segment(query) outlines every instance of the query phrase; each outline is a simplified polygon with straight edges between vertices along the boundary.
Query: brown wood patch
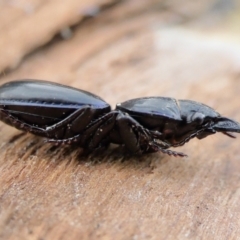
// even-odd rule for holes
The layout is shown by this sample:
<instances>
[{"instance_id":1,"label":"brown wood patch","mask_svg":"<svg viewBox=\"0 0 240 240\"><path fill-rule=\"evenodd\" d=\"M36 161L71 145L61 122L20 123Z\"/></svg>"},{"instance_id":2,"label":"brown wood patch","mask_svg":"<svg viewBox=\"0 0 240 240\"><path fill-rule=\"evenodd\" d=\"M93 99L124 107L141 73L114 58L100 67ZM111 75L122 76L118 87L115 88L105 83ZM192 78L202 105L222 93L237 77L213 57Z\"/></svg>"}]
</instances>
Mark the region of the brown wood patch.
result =
<instances>
[{"instance_id":1,"label":"brown wood patch","mask_svg":"<svg viewBox=\"0 0 240 240\"><path fill-rule=\"evenodd\" d=\"M22 133L15 129L0 123L1 136L0 149L0 239L7 239L222 239L238 239L240 235L240 160L239 137L235 140L219 134L200 141L195 139L177 150L187 153L190 157L181 159L161 154L152 154L139 157L129 156L120 148L112 146L106 151L86 155L82 149L74 149L70 147L54 147L45 143L42 138ZM114 107L116 103L137 97L150 96L168 96L180 99L190 99L202 102L217 109L221 114L240 121L239 105L240 79L240 56L239 33L239 6L237 1L204 1L195 4L191 1L147 1L141 0L119 1L80 1L72 0L65 4L60 1L30 1L10 1L21 6L15 7L3 0L0 15L1 83L16 79L30 78L50 80L72 86L92 92L102 97ZM54 36L67 27L71 27L71 37L66 39ZM94 17L81 21L86 14L93 14Z\"/></svg>"}]
</instances>

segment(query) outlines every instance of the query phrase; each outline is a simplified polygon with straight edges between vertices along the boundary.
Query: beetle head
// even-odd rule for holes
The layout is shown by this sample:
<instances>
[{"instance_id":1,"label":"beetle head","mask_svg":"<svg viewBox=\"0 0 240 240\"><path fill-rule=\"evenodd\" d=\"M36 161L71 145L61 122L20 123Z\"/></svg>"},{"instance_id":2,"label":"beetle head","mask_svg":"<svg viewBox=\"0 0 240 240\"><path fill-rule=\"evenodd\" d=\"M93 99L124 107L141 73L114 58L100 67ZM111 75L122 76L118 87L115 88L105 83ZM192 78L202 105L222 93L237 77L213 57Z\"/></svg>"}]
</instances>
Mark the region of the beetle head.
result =
<instances>
[{"instance_id":1,"label":"beetle head","mask_svg":"<svg viewBox=\"0 0 240 240\"><path fill-rule=\"evenodd\" d=\"M231 132L240 133L240 124L237 122L231 119L223 117L220 117L214 125L213 124L213 129L217 131L217 132L221 132L229 136L234 136L230 134Z\"/></svg>"},{"instance_id":2,"label":"beetle head","mask_svg":"<svg viewBox=\"0 0 240 240\"><path fill-rule=\"evenodd\" d=\"M206 137L217 132L221 132L226 135L230 137L234 138L236 137L232 134L231 133L233 132L240 133L240 124L234 120L223 117L219 117L207 128L196 137L200 139L201 139Z\"/></svg>"}]
</instances>

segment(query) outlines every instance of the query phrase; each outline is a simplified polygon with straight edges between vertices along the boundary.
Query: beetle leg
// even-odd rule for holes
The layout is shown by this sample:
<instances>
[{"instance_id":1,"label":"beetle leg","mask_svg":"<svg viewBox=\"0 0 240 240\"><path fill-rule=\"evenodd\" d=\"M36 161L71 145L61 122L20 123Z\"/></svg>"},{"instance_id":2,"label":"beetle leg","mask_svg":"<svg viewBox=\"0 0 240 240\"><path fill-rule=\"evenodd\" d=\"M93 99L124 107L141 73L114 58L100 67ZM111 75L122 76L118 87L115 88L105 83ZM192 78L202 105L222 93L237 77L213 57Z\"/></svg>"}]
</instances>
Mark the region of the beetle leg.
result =
<instances>
[{"instance_id":1,"label":"beetle leg","mask_svg":"<svg viewBox=\"0 0 240 240\"><path fill-rule=\"evenodd\" d=\"M139 153L157 152L159 151L166 154L170 155L183 157L186 156L184 153L172 151L173 150L167 150L166 148L170 147L170 145L164 142L160 141L156 142L153 137L157 137L161 136L161 132L151 131L148 130L142 126L136 121L130 117L121 113L118 114L117 120L119 131L125 145L131 152L135 153Z\"/></svg>"},{"instance_id":2,"label":"beetle leg","mask_svg":"<svg viewBox=\"0 0 240 240\"><path fill-rule=\"evenodd\" d=\"M57 145L64 144L80 143L80 146L85 146L91 149L97 148L99 144L107 135L112 129L114 125L116 117L118 113L116 112L111 112L104 115L88 125L83 131L81 134L78 134L73 137L69 138L61 139L47 139L46 142L53 143ZM86 146L87 142L89 144Z\"/></svg>"},{"instance_id":3,"label":"beetle leg","mask_svg":"<svg viewBox=\"0 0 240 240\"><path fill-rule=\"evenodd\" d=\"M13 126L18 129L21 130L32 133L37 135L44 136L45 136L45 130L41 128L35 127L37 126L30 125L24 122L23 122L9 113L7 110L2 109L1 108L0 113L1 120L12 126Z\"/></svg>"},{"instance_id":4,"label":"beetle leg","mask_svg":"<svg viewBox=\"0 0 240 240\"><path fill-rule=\"evenodd\" d=\"M181 146L188 142L195 137L199 136L199 138L201 138L201 134L211 125L211 122L207 124L200 129L191 134L182 141L176 144L173 144L170 146L175 147Z\"/></svg>"},{"instance_id":5,"label":"beetle leg","mask_svg":"<svg viewBox=\"0 0 240 240\"><path fill-rule=\"evenodd\" d=\"M65 145L69 144L68 145L79 142L79 140L80 140L82 136L81 134L78 134L73 137L64 139L46 139L45 142L50 143L52 143L57 146L61 145Z\"/></svg>"},{"instance_id":6,"label":"beetle leg","mask_svg":"<svg viewBox=\"0 0 240 240\"><path fill-rule=\"evenodd\" d=\"M78 109L71 114L67 117L61 121L51 126L47 127L45 131L48 136L52 136L54 134L52 133L57 133L57 132L65 127L66 127L78 133L82 131L89 123L90 122L93 115L94 114L90 107L86 107L84 108Z\"/></svg>"},{"instance_id":7,"label":"beetle leg","mask_svg":"<svg viewBox=\"0 0 240 240\"><path fill-rule=\"evenodd\" d=\"M132 118L127 115L122 114L124 113L119 112L119 113L116 120L120 135L124 145L125 145L127 149L133 153L141 153L142 151L136 134L133 130L139 123L137 122Z\"/></svg>"},{"instance_id":8,"label":"beetle leg","mask_svg":"<svg viewBox=\"0 0 240 240\"><path fill-rule=\"evenodd\" d=\"M84 108L78 109L63 120L53 125L46 128L46 129L27 124L27 123L23 122L12 115L7 111L2 109L1 111L1 115L5 121L19 129L22 130L46 137L47 136L51 137L53 136L57 138L64 133L64 127L67 127L66 126L79 133L81 131L88 125L93 115L93 113L90 107L86 107L88 108Z\"/></svg>"},{"instance_id":9,"label":"beetle leg","mask_svg":"<svg viewBox=\"0 0 240 240\"><path fill-rule=\"evenodd\" d=\"M107 136L113 128L115 124L116 118L118 114L118 112L110 112L107 116L108 118L103 121L103 122L94 133L94 134L89 144L89 149L95 149L99 147L101 141L107 137Z\"/></svg>"}]
</instances>

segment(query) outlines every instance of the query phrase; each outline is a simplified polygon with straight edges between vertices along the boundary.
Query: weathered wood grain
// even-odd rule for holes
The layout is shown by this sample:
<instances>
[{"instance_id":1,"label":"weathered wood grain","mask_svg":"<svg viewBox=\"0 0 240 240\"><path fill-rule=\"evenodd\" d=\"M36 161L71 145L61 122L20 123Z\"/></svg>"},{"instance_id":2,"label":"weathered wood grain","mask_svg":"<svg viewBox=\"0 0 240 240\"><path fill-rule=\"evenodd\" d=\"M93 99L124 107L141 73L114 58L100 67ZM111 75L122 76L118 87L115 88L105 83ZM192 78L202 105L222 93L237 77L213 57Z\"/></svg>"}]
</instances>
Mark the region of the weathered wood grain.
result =
<instances>
[{"instance_id":1,"label":"weathered wood grain","mask_svg":"<svg viewBox=\"0 0 240 240\"><path fill-rule=\"evenodd\" d=\"M38 47L44 45L53 38L56 34L81 21L84 17L93 15L98 13L102 6L109 5L118 1L108 0L69 0L69 1L51 0L47 1L35 0L29 1L3 1L0 12L0 15L2 20L0 24L0 33L1 37L0 44L1 53L0 66L0 71L3 70L14 68L18 65L23 57Z\"/></svg>"},{"instance_id":2,"label":"weathered wood grain","mask_svg":"<svg viewBox=\"0 0 240 240\"><path fill-rule=\"evenodd\" d=\"M43 139L28 134L24 134L1 123L0 162L0 239L221 239L240 239L240 161L239 136L235 141L220 134L212 136L201 141L195 140L178 149L188 154L188 158L181 159L159 154L152 154L139 157L129 156L120 148L113 146L103 152L87 154L82 150L69 147L55 147L44 143ZM114 107L115 103L136 97L156 95L190 99L203 102L215 108L224 115L240 121L239 107L240 77L240 56L239 31L235 26L239 23L237 2L232 1L236 8L215 8L212 1L204 1L196 7L188 1L180 1L186 4L181 11L176 11L178 2L174 1L132 1L122 2L73 28L73 35L69 40L57 39L30 54L22 61L18 68L1 76L1 83L14 79L29 78L45 79L66 84L93 92L102 97ZM15 58L7 61L8 67L15 63ZM48 40L44 39L38 40L42 44ZM53 31L47 30L47 35ZM23 51L23 56L29 51Z\"/></svg>"}]
</instances>

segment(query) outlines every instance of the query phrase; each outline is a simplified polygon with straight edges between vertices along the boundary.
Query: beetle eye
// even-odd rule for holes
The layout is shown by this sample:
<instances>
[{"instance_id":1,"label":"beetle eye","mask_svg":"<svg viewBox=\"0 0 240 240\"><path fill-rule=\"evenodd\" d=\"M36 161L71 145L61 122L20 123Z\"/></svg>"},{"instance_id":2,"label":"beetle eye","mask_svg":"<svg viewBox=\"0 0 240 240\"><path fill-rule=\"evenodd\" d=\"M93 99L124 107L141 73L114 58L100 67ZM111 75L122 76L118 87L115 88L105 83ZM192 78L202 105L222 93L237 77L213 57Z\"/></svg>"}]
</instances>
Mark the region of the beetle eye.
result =
<instances>
[{"instance_id":1,"label":"beetle eye","mask_svg":"<svg viewBox=\"0 0 240 240\"><path fill-rule=\"evenodd\" d=\"M189 121L187 122L195 122L199 124L202 124L204 121L205 115L199 112L195 112L194 114L190 116L187 120Z\"/></svg>"}]
</instances>

